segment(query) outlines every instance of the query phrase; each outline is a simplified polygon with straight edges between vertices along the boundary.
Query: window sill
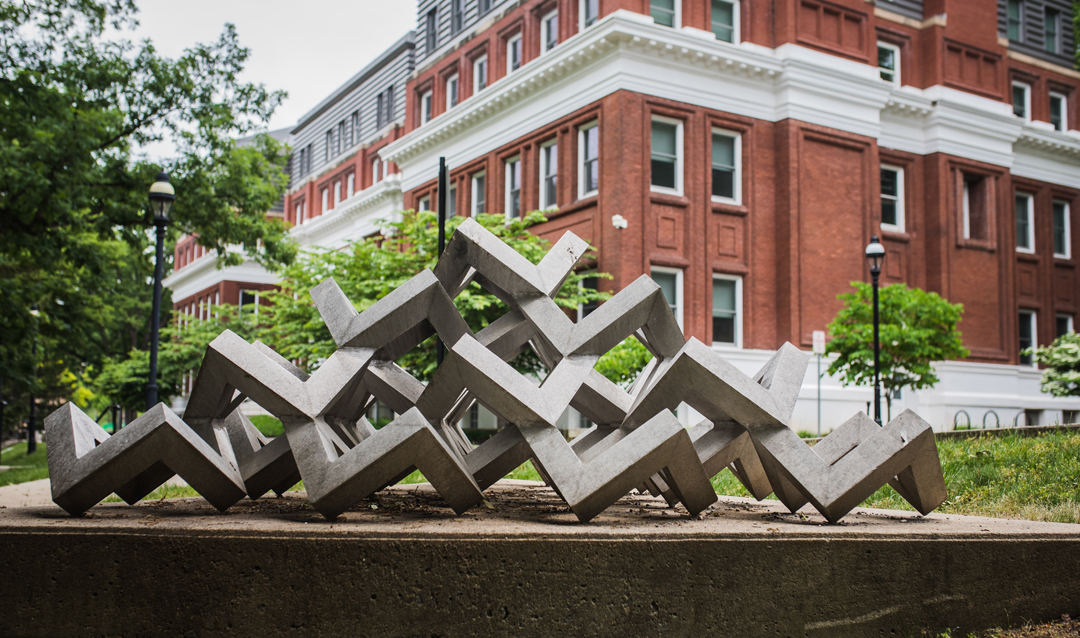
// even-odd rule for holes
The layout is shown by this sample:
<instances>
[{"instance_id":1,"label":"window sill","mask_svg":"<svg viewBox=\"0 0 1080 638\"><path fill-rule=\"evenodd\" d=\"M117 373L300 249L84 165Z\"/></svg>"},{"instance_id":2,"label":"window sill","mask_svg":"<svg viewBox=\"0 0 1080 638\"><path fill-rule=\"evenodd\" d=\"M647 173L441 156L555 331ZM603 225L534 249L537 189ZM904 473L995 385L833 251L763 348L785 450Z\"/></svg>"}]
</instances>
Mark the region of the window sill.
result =
<instances>
[{"instance_id":1,"label":"window sill","mask_svg":"<svg viewBox=\"0 0 1080 638\"><path fill-rule=\"evenodd\" d=\"M549 220L561 216L573 213L596 204L598 199L597 195L593 195L569 204L561 206L557 209L541 210Z\"/></svg>"},{"instance_id":2,"label":"window sill","mask_svg":"<svg viewBox=\"0 0 1080 638\"><path fill-rule=\"evenodd\" d=\"M957 247L961 248L991 252L996 252L996 244L989 240L982 240L966 238L957 238L956 243Z\"/></svg>"},{"instance_id":3,"label":"window sill","mask_svg":"<svg viewBox=\"0 0 1080 638\"><path fill-rule=\"evenodd\" d=\"M911 239L910 234L902 230L897 229L896 227L890 228L886 228L884 224L881 227L882 239L904 243L910 243Z\"/></svg>"},{"instance_id":4,"label":"window sill","mask_svg":"<svg viewBox=\"0 0 1080 638\"><path fill-rule=\"evenodd\" d=\"M1040 256L1032 252L1028 252L1017 250L1016 256L1018 261L1022 261L1032 263L1038 263L1041 261Z\"/></svg>"},{"instance_id":5,"label":"window sill","mask_svg":"<svg viewBox=\"0 0 1080 638\"><path fill-rule=\"evenodd\" d=\"M691 204L688 198L673 191L664 191L650 190L650 200L654 203L673 205L683 207L687 207Z\"/></svg>"},{"instance_id":6,"label":"window sill","mask_svg":"<svg viewBox=\"0 0 1080 638\"><path fill-rule=\"evenodd\" d=\"M734 202L734 200L721 200L713 199L711 202L711 210L715 213L720 213L745 216L749 214L749 209L746 205Z\"/></svg>"}]
</instances>

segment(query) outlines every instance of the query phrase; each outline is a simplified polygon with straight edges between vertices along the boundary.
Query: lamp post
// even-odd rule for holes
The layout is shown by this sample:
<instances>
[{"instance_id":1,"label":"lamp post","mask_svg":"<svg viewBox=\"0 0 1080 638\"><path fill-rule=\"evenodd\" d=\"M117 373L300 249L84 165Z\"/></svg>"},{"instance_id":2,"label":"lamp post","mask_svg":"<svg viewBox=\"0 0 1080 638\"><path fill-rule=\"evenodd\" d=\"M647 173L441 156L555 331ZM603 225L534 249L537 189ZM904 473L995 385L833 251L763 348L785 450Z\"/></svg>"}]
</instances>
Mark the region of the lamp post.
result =
<instances>
[{"instance_id":1,"label":"lamp post","mask_svg":"<svg viewBox=\"0 0 1080 638\"><path fill-rule=\"evenodd\" d=\"M865 250L865 254L870 266L870 271L872 278L873 302L874 366L874 419L878 426L882 426L880 404L880 341L879 318L879 277L885 253L877 235L873 235L870 243Z\"/></svg>"},{"instance_id":2,"label":"lamp post","mask_svg":"<svg viewBox=\"0 0 1080 638\"><path fill-rule=\"evenodd\" d=\"M32 346L32 365L33 373L31 378L29 411L27 425L27 455L33 454L36 450L36 429L35 414L36 398L34 395L34 386L36 382L37 364L37 334L35 333L34 340ZM37 320L40 315L38 307L36 304L32 306L31 315Z\"/></svg>"},{"instance_id":3,"label":"lamp post","mask_svg":"<svg viewBox=\"0 0 1080 638\"><path fill-rule=\"evenodd\" d=\"M154 215L153 222L156 229L156 257L152 311L149 374L146 409L150 409L158 403L157 369L163 270L163 252L166 227L169 221L167 216L175 199L175 192L165 171L161 171L150 189L149 196L152 211Z\"/></svg>"},{"instance_id":4,"label":"lamp post","mask_svg":"<svg viewBox=\"0 0 1080 638\"><path fill-rule=\"evenodd\" d=\"M445 234L448 186L448 172L445 157L440 157L437 190L438 248L437 262L445 249L446 238ZM437 336L437 367L441 366L445 355L445 346L440 337Z\"/></svg>"}]
</instances>

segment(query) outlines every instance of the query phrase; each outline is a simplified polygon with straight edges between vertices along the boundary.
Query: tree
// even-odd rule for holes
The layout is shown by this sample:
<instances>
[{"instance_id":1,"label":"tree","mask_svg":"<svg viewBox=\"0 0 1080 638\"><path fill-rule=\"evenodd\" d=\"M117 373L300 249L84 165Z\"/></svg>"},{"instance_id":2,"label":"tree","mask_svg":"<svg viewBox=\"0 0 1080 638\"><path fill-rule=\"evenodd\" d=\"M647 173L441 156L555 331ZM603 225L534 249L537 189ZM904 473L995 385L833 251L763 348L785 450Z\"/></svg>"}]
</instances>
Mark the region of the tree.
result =
<instances>
[{"instance_id":1,"label":"tree","mask_svg":"<svg viewBox=\"0 0 1080 638\"><path fill-rule=\"evenodd\" d=\"M892 393L903 388L921 389L934 387L939 380L930 362L966 357L970 352L962 346L961 333L956 329L963 312L962 304L951 304L937 294L901 284L891 284L879 290L880 352L880 372L890 420ZM828 368L828 375L839 375L843 385L873 385L874 362L872 286L863 282L851 282L857 292L838 295L844 306L828 326L832 338L826 347L826 353L839 355Z\"/></svg>"},{"instance_id":2,"label":"tree","mask_svg":"<svg viewBox=\"0 0 1080 638\"><path fill-rule=\"evenodd\" d=\"M135 0L25 0L0 6L0 309L0 372L9 404L22 410L31 391L41 397L63 390L63 372L83 380L88 369L144 347L149 328L150 291L146 278L153 270L145 193L159 170L167 169L180 197L171 213L170 242L181 233L197 235L200 245L217 252L221 264L236 263L242 258L227 248L241 243L250 257L269 266L290 262L296 253L284 224L265 215L285 190L285 148L265 135L252 146L237 147L234 138L261 130L284 94L237 80L250 51L239 45L234 28L228 24L217 43L195 45L175 60L159 56L149 40L136 44L118 36L137 25ZM141 148L163 140L171 142L176 152L158 164L149 161ZM4 414L9 424L22 416L11 408Z\"/></svg>"},{"instance_id":3,"label":"tree","mask_svg":"<svg viewBox=\"0 0 1080 638\"><path fill-rule=\"evenodd\" d=\"M1033 354L1036 362L1045 366L1041 382L1041 390L1058 397L1075 396L1080 396L1080 335L1074 332L1070 332L1058 338L1050 346L1029 349L1024 352Z\"/></svg>"}]
</instances>

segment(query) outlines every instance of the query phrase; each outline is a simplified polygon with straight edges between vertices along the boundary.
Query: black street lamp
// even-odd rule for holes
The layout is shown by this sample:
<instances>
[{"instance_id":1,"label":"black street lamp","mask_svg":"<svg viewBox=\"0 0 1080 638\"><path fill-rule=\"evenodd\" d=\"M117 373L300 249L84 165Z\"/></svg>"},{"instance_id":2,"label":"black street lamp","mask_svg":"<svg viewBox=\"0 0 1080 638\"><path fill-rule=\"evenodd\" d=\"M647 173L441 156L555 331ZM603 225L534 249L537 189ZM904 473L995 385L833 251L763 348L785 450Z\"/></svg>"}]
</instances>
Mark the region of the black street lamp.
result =
<instances>
[{"instance_id":1,"label":"black street lamp","mask_svg":"<svg viewBox=\"0 0 1080 638\"><path fill-rule=\"evenodd\" d=\"M37 334L35 333L34 340L32 346L32 365L33 373L31 378L29 411L27 425L27 455L33 454L36 450L36 426L35 415L36 399L34 391L36 382L37 366ZM40 316L38 307L36 304L32 306L31 314L37 321Z\"/></svg>"},{"instance_id":2,"label":"black street lamp","mask_svg":"<svg viewBox=\"0 0 1080 638\"><path fill-rule=\"evenodd\" d=\"M440 157L437 190L438 249L437 262L440 258L445 248L446 239L445 234L448 187L448 171L445 157ZM441 366L445 355L445 346L440 337L437 336L437 367Z\"/></svg>"},{"instance_id":3,"label":"black street lamp","mask_svg":"<svg viewBox=\"0 0 1080 638\"><path fill-rule=\"evenodd\" d=\"M151 335L149 373L149 381L147 387L147 399L146 410L152 409L158 402L157 372L163 269L163 252L166 227L169 221L167 216L175 199L175 192L166 172L161 171L150 189L149 196L152 211L154 215L153 222L156 228L156 258L151 326Z\"/></svg>"},{"instance_id":4,"label":"black street lamp","mask_svg":"<svg viewBox=\"0 0 1080 638\"><path fill-rule=\"evenodd\" d=\"M885 256L885 251L877 235L873 235L870 243L865 250L865 254L870 264L870 271L872 278L873 300L874 365L874 419L878 426L882 426L880 404L880 343L879 320L879 277L881 270L881 265Z\"/></svg>"}]
</instances>

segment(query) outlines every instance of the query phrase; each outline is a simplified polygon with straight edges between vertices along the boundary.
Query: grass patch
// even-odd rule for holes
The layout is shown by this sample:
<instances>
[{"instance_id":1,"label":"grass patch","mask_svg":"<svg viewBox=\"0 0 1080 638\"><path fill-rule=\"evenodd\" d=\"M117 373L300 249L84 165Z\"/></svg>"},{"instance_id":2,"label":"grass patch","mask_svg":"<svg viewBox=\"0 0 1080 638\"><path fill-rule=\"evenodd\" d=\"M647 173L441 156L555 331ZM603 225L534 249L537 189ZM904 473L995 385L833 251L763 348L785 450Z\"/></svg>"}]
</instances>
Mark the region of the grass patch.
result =
<instances>
[{"instance_id":1,"label":"grass patch","mask_svg":"<svg viewBox=\"0 0 1080 638\"><path fill-rule=\"evenodd\" d=\"M1080 523L1080 431L1042 433L1032 436L1013 434L990 435L977 438L961 438L937 441L948 492L949 498L937 511L961 514L1055 522ZM862 507L914 510L890 487L886 485L864 502ZM729 471L711 479L718 494L733 496L750 496Z\"/></svg>"},{"instance_id":2,"label":"grass patch","mask_svg":"<svg viewBox=\"0 0 1080 638\"><path fill-rule=\"evenodd\" d=\"M283 426L281 421L274 417L269 415L256 415L249 418L252 423L264 436L271 437L275 437L284 434Z\"/></svg>"},{"instance_id":3,"label":"grass patch","mask_svg":"<svg viewBox=\"0 0 1080 638\"><path fill-rule=\"evenodd\" d=\"M48 478L48 472L46 448L43 443L39 443L35 452L30 455L26 454L27 442L20 442L0 453L0 465L13 466L11 470L0 472L0 486L16 484Z\"/></svg>"},{"instance_id":4,"label":"grass patch","mask_svg":"<svg viewBox=\"0 0 1080 638\"><path fill-rule=\"evenodd\" d=\"M511 472L504 478L520 480L542 481L541 476L530 461L527 461ZM397 484L411 484L427 482L427 480L418 469Z\"/></svg>"}]
</instances>

